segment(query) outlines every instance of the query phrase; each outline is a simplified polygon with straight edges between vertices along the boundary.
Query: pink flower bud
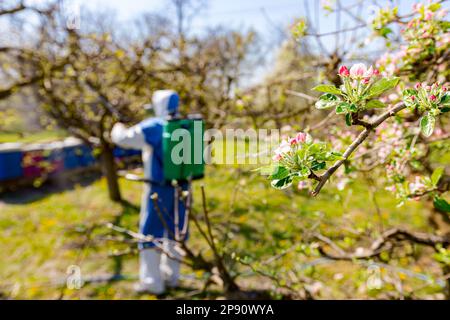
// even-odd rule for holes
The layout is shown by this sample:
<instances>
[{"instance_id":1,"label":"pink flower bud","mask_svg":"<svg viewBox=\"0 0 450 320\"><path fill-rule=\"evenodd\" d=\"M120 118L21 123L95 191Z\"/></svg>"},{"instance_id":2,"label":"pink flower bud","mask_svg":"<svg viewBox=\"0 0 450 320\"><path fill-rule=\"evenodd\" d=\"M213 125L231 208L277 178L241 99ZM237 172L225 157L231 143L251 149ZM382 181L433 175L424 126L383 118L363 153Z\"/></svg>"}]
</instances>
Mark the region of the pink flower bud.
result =
<instances>
[{"instance_id":1,"label":"pink flower bud","mask_svg":"<svg viewBox=\"0 0 450 320\"><path fill-rule=\"evenodd\" d=\"M435 95L430 95L429 100L430 98L430 101L434 102L435 100L436 102L437 98Z\"/></svg>"},{"instance_id":2,"label":"pink flower bud","mask_svg":"<svg viewBox=\"0 0 450 320\"><path fill-rule=\"evenodd\" d=\"M275 154L272 159L273 159L273 161L277 162L281 160L282 159L282 155L280 154Z\"/></svg>"},{"instance_id":3,"label":"pink flower bud","mask_svg":"<svg viewBox=\"0 0 450 320\"><path fill-rule=\"evenodd\" d=\"M289 141L289 143L291 146L296 145L297 145L298 142L296 138L291 138Z\"/></svg>"},{"instance_id":4,"label":"pink flower bud","mask_svg":"<svg viewBox=\"0 0 450 320\"><path fill-rule=\"evenodd\" d=\"M415 84L415 89L417 90L421 88L422 86L423 85L419 82Z\"/></svg>"},{"instance_id":5,"label":"pink flower bud","mask_svg":"<svg viewBox=\"0 0 450 320\"><path fill-rule=\"evenodd\" d=\"M373 74L375 76L379 76L380 75L380 71L378 69L374 69Z\"/></svg>"},{"instance_id":6,"label":"pink flower bud","mask_svg":"<svg viewBox=\"0 0 450 320\"><path fill-rule=\"evenodd\" d=\"M428 10L425 13L424 19L427 21L431 20L433 18L434 14L432 11Z\"/></svg>"},{"instance_id":7,"label":"pink flower bud","mask_svg":"<svg viewBox=\"0 0 450 320\"><path fill-rule=\"evenodd\" d=\"M350 73L347 67L345 66L341 66L339 70L339 75L344 77L348 77L350 74Z\"/></svg>"},{"instance_id":8,"label":"pink flower bud","mask_svg":"<svg viewBox=\"0 0 450 320\"><path fill-rule=\"evenodd\" d=\"M305 143L307 138L307 134L305 133L303 133L301 132L297 134L296 139L298 143Z\"/></svg>"},{"instance_id":9,"label":"pink flower bud","mask_svg":"<svg viewBox=\"0 0 450 320\"><path fill-rule=\"evenodd\" d=\"M370 78L364 78L362 81L363 84L368 84L370 82Z\"/></svg>"},{"instance_id":10,"label":"pink flower bud","mask_svg":"<svg viewBox=\"0 0 450 320\"><path fill-rule=\"evenodd\" d=\"M367 72L367 68L364 64L360 63L353 65L350 70L350 76L353 78L362 78L365 74Z\"/></svg>"},{"instance_id":11,"label":"pink flower bud","mask_svg":"<svg viewBox=\"0 0 450 320\"><path fill-rule=\"evenodd\" d=\"M415 101L416 97L414 96L412 96L410 97L412 101Z\"/></svg>"},{"instance_id":12,"label":"pink flower bud","mask_svg":"<svg viewBox=\"0 0 450 320\"><path fill-rule=\"evenodd\" d=\"M447 87L442 87L442 91L445 92L448 90Z\"/></svg>"}]
</instances>

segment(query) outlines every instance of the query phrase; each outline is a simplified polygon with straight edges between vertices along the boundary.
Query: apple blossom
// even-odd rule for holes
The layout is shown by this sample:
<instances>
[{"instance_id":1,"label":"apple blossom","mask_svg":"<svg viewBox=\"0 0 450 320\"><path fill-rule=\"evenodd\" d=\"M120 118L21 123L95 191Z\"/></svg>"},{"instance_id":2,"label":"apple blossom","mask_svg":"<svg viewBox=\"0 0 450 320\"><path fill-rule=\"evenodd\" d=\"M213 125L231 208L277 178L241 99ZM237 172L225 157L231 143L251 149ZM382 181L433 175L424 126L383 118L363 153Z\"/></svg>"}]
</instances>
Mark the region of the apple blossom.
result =
<instances>
[{"instance_id":1,"label":"apple blossom","mask_svg":"<svg viewBox=\"0 0 450 320\"><path fill-rule=\"evenodd\" d=\"M434 13L432 11L428 10L425 12L424 19L427 21L432 19L434 15Z\"/></svg>"},{"instance_id":2,"label":"apple blossom","mask_svg":"<svg viewBox=\"0 0 450 320\"><path fill-rule=\"evenodd\" d=\"M365 64L363 63L357 63L350 68L350 77L352 77L354 79L359 79L365 77L365 76L367 72L367 68Z\"/></svg>"},{"instance_id":3,"label":"apple blossom","mask_svg":"<svg viewBox=\"0 0 450 320\"><path fill-rule=\"evenodd\" d=\"M278 153L279 154L275 154L272 159L272 160L276 162L280 161L282 159L282 155Z\"/></svg>"},{"instance_id":4,"label":"apple blossom","mask_svg":"<svg viewBox=\"0 0 450 320\"><path fill-rule=\"evenodd\" d=\"M347 67L345 66L341 66L339 70L339 75L345 77L351 76L350 75L350 73Z\"/></svg>"},{"instance_id":5,"label":"apple blossom","mask_svg":"<svg viewBox=\"0 0 450 320\"><path fill-rule=\"evenodd\" d=\"M294 182L307 180L312 175L314 176L316 172L320 171L326 168L328 162L333 162L342 158L341 154L330 150L329 146L322 142L314 142L310 136L303 132L299 132L294 138L282 141L279 147L275 149L275 154L272 158L273 162L272 168L273 174L268 178L272 180L272 185L274 188L281 189L288 187Z\"/></svg>"},{"instance_id":6,"label":"apple blossom","mask_svg":"<svg viewBox=\"0 0 450 320\"><path fill-rule=\"evenodd\" d=\"M275 151L276 156L277 155L281 155L289 152L290 150L290 145L288 141L287 140L283 140L280 145Z\"/></svg>"}]
</instances>

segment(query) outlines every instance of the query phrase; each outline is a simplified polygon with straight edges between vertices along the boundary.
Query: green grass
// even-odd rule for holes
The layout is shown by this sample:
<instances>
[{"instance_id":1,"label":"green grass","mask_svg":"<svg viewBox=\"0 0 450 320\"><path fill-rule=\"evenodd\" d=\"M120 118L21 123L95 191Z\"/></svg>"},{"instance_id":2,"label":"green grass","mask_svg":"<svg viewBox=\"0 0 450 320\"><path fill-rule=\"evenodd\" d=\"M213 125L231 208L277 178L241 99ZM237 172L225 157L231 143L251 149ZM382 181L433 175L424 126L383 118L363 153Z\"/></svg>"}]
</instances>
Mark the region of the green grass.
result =
<instances>
[{"instance_id":1,"label":"green grass","mask_svg":"<svg viewBox=\"0 0 450 320\"><path fill-rule=\"evenodd\" d=\"M0 133L0 143L44 143L63 139L68 136L65 132L61 131L39 131L41 132L30 133L26 133L22 135L13 133Z\"/></svg>"},{"instance_id":2,"label":"green grass","mask_svg":"<svg viewBox=\"0 0 450 320\"><path fill-rule=\"evenodd\" d=\"M197 214L201 211L200 184L204 184L214 232L219 240L220 249L234 258L233 271L243 274L238 279L239 283L247 288L271 288L272 284L267 278L259 276L248 267L236 261L241 258L250 261L258 271L270 272L274 270L281 279L289 280L291 274L307 277L312 284L321 283L323 288L317 293L319 297L344 298L388 297L382 292L368 292L362 289L367 278L367 266L349 262L313 264L317 261L314 246L309 246L308 233L318 231L339 239L339 245L350 251L366 243L354 244L354 234L377 233L381 227L402 226L416 230L430 231L426 213L430 210L424 203L410 202L398 209L394 199L379 186L376 196L380 211L378 215L365 181L350 185L343 191L339 191L328 185L316 199L296 190L276 191L270 187L267 180L253 171L251 166L213 165L207 168L206 179L194 183L194 203ZM80 290L70 290L58 285L54 280L64 281L68 266L79 265L84 276L97 276L110 275L117 271L131 279L138 274L137 258L134 254L112 259L111 254L127 250L130 246L111 241L105 241L103 237L114 235L104 227L109 221L137 231L138 210L132 206L123 206L111 203L107 197L106 182L102 179L86 187L77 186L73 189L47 195L28 203L20 204L0 200L0 232L2 240L0 247L3 257L0 261L0 293L6 297L19 298L114 299L156 298L152 296L135 296L132 289L133 281L87 284ZM428 257L416 265L409 256L397 258L393 263L396 268L403 268L436 277L440 271ZM403 289L407 293L419 288L417 295L434 294L437 288L424 286L424 282L403 275L384 267L381 272L389 278L399 277L403 279ZM188 293L201 286L203 273L184 268L182 272L192 278L183 282L189 289L175 290L169 293L173 297L183 298ZM122 180L121 185L124 196L132 205L139 206L141 184ZM195 228L191 226L190 245L196 250L202 250L207 258L212 256ZM260 264L285 250L290 251L267 265ZM89 229L93 230L90 237L86 237ZM211 291L209 298L218 296ZM386 283L386 290L392 284ZM205 298L198 295L193 298Z\"/></svg>"}]
</instances>

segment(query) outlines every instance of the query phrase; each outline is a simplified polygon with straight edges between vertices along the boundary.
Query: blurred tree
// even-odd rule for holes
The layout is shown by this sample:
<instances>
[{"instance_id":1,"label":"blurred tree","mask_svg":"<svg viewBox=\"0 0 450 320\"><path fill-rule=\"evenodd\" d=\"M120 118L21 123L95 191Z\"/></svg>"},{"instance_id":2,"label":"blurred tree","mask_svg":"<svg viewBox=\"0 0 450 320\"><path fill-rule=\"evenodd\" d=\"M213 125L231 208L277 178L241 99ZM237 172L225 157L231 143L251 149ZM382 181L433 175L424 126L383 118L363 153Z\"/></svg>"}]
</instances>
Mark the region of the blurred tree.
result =
<instances>
[{"instance_id":1,"label":"blurred tree","mask_svg":"<svg viewBox=\"0 0 450 320\"><path fill-rule=\"evenodd\" d=\"M143 65L153 65L154 48L143 49L136 46L123 47L115 38L112 33L86 33L80 30L69 29L60 21L52 17L46 27L42 29L39 50L36 54L39 60L34 69L35 75L42 75L38 82L37 93L42 102L42 108L57 124L85 142L96 147L100 155L102 169L107 180L110 198L115 201L120 201L121 197L113 152L114 147L109 136L112 125L118 120L133 123L139 120L142 113L141 106L149 101L153 85L157 85L158 80L150 69ZM63 65L62 69L54 69L54 65Z\"/></svg>"}]
</instances>

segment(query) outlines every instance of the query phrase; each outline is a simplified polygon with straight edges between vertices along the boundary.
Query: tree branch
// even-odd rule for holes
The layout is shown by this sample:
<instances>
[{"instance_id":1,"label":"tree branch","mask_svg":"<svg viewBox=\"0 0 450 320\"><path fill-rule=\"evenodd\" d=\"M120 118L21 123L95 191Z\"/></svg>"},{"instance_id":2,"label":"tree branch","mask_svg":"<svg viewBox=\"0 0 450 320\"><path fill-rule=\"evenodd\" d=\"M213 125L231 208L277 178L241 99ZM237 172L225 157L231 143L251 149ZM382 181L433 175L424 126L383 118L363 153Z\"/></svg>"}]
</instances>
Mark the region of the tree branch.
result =
<instances>
[{"instance_id":1,"label":"tree branch","mask_svg":"<svg viewBox=\"0 0 450 320\"><path fill-rule=\"evenodd\" d=\"M361 132L357 139L347 148L343 155L343 159L339 160L332 166L321 176L318 184L312 193L313 196L317 196L330 177L335 173L337 169L341 167L349 158L353 153L368 137L372 131L382 123L402 110L406 108L406 107L403 103L399 103L389 110L370 123L366 123L365 130Z\"/></svg>"},{"instance_id":2,"label":"tree branch","mask_svg":"<svg viewBox=\"0 0 450 320\"><path fill-rule=\"evenodd\" d=\"M370 247L363 250L362 253L347 253L338 246L330 239L320 234L314 235L318 240L325 243L334 249L337 253L331 253L326 251L323 246L319 246L318 251L325 257L334 260L344 260L349 261L357 259L369 259L378 256L382 252L392 247L392 242L408 241L412 243L433 247L437 245L450 246L450 236L441 236L418 232L411 232L404 229L395 228L385 231L378 239L373 242Z\"/></svg>"}]
</instances>

